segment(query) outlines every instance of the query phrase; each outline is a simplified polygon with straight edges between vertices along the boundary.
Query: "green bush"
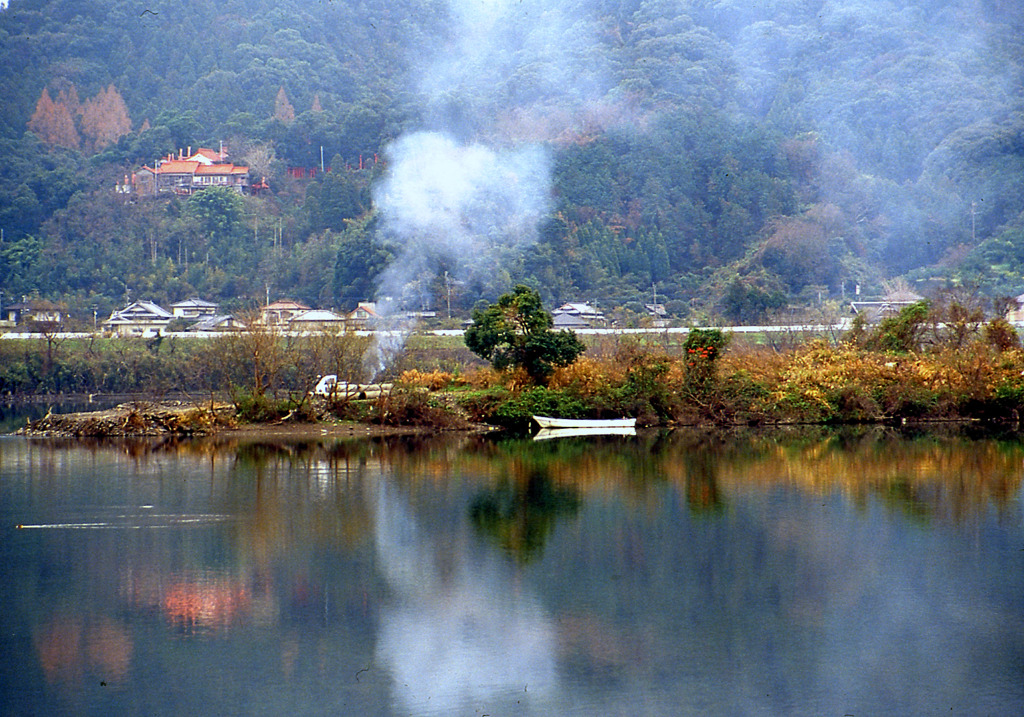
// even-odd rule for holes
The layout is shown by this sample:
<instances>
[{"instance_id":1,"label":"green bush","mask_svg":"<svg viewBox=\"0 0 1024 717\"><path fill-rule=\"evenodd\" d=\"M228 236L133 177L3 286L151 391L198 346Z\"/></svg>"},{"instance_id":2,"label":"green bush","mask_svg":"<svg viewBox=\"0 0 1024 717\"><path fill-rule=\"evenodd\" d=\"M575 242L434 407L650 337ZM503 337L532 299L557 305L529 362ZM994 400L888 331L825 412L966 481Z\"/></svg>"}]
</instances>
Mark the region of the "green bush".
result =
<instances>
[{"instance_id":1,"label":"green bush","mask_svg":"<svg viewBox=\"0 0 1024 717\"><path fill-rule=\"evenodd\" d=\"M902 354L915 352L919 350L930 312L930 304L926 301L919 301L903 308L896 316L888 317L882 320L866 340L866 348L873 350Z\"/></svg>"},{"instance_id":2,"label":"green bush","mask_svg":"<svg viewBox=\"0 0 1024 717\"><path fill-rule=\"evenodd\" d=\"M581 418L587 416L587 406L575 396L569 395L566 391L537 387L522 392L499 405L489 418L490 422L512 430L524 432L529 429L531 417L535 415L544 415L565 418Z\"/></svg>"},{"instance_id":3,"label":"green bush","mask_svg":"<svg viewBox=\"0 0 1024 717\"><path fill-rule=\"evenodd\" d=\"M295 407L294 402L287 400L277 400L265 394L254 394L249 392L239 391L232 394L237 417L241 421L251 423L267 423L279 420L288 414L291 409Z\"/></svg>"},{"instance_id":4,"label":"green bush","mask_svg":"<svg viewBox=\"0 0 1024 717\"><path fill-rule=\"evenodd\" d=\"M685 351L686 367L686 379L687 387L695 391L703 393L710 391L714 384L716 368L716 363L728 341L728 337L720 329L693 329L689 331L683 346Z\"/></svg>"}]
</instances>

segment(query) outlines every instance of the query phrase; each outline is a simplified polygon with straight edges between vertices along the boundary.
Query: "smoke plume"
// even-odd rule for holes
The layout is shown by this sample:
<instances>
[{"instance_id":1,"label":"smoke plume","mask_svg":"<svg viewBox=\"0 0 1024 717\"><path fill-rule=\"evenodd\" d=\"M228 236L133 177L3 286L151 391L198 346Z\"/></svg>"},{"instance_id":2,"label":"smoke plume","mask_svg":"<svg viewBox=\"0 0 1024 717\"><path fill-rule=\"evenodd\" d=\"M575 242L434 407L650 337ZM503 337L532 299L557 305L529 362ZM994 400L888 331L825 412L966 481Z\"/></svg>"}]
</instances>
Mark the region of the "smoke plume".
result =
<instances>
[{"instance_id":1,"label":"smoke plume","mask_svg":"<svg viewBox=\"0 0 1024 717\"><path fill-rule=\"evenodd\" d=\"M454 0L449 7L451 33L436 56L423 64L418 86L423 126L397 139L386 151L388 174L375 189L374 200L382 221L381 238L400 248L397 258L380 277L377 296L380 311L394 317L400 308L430 306L431 284L443 267L457 281L476 281L495 294L508 288L495 281L501 264L536 241L538 224L550 207L551 181L548 143L608 114L601 111L605 83L592 27L566 16L555 4L528 0Z\"/></svg>"}]
</instances>

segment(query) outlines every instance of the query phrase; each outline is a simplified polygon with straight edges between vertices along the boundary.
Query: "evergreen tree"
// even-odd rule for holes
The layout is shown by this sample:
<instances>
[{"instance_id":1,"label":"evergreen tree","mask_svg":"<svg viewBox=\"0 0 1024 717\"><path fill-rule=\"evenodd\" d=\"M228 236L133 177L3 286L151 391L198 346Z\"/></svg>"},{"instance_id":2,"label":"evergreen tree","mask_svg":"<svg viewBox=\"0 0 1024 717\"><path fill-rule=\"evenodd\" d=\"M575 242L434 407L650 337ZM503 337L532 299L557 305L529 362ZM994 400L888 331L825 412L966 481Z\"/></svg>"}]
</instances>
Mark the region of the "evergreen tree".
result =
<instances>
[{"instance_id":1,"label":"evergreen tree","mask_svg":"<svg viewBox=\"0 0 1024 717\"><path fill-rule=\"evenodd\" d=\"M465 344L471 351L492 363L496 369L521 368L537 383L544 383L556 367L570 365L584 352L585 347L573 331L552 331L553 321L551 314L543 309L540 293L523 285L517 285L511 293L503 294L496 303L473 313L473 324L465 331Z\"/></svg>"}]
</instances>

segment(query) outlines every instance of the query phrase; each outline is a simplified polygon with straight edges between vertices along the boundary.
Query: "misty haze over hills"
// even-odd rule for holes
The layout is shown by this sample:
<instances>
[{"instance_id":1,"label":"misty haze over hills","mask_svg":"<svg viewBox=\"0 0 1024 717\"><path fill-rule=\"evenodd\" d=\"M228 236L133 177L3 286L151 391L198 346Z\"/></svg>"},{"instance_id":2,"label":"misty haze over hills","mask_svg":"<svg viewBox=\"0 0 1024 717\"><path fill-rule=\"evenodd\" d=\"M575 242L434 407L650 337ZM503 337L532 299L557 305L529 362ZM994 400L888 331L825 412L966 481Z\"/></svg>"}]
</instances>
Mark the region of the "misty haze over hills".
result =
<instances>
[{"instance_id":1,"label":"misty haze over hills","mask_svg":"<svg viewBox=\"0 0 1024 717\"><path fill-rule=\"evenodd\" d=\"M34 293L77 307L114 308L126 295L168 302L197 294L239 309L278 295L325 307L350 307L372 297L406 308L467 310L523 281L538 288L548 303L583 299L641 311L654 292L678 321L758 321L778 310L882 290L883 281L902 275L920 292L955 283L980 286L992 296L1024 292L1024 14L1017 3L998 0L929 2L711 1L528 0L364 2L58 2L13 0L0 15L3 168L0 172L0 287L6 299ZM198 146L221 148L270 187L254 197L208 189L190 197L143 198L113 191L143 165Z\"/></svg>"}]
</instances>

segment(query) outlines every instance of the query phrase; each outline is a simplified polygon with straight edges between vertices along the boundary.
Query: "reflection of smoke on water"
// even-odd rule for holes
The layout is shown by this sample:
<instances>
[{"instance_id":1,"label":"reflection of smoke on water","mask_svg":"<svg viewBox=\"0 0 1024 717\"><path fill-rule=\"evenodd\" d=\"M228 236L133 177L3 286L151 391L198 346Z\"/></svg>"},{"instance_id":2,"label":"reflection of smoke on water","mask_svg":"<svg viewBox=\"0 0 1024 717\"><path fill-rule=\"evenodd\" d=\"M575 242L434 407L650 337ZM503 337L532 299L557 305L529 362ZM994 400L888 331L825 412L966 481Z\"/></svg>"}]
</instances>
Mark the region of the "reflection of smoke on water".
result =
<instances>
[{"instance_id":1,"label":"reflection of smoke on water","mask_svg":"<svg viewBox=\"0 0 1024 717\"><path fill-rule=\"evenodd\" d=\"M552 695L556 684L554 627L537 600L514 581L510 566L492 558L474 558L467 542L441 541L418 524L400 492L381 480L375 514L376 545L381 570L394 594L391 603L382 612L377 658L391 670L400 709L409 711L428 710L447 714L498 702L523 703Z\"/></svg>"}]
</instances>

